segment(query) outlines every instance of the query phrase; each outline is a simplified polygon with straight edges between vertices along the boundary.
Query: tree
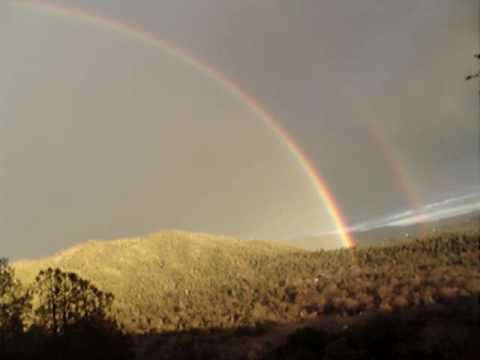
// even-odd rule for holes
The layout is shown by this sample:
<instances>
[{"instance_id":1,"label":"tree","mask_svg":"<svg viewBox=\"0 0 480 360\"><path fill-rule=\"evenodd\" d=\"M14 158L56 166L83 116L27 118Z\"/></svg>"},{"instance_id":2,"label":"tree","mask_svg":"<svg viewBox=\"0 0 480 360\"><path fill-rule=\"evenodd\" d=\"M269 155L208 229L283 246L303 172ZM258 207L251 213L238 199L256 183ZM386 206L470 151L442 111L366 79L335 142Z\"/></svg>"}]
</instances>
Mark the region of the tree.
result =
<instances>
[{"instance_id":1,"label":"tree","mask_svg":"<svg viewBox=\"0 0 480 360\"><path fill-rule=\"evenodd\" d=\"M116 359L121 360L133 358L133 343L131 338L123 332L120 326L110 315L114 298L112 294L101 291L87 280L80 278L77 274L56 269L49 268L39 272L34 284L37 304L35 312L37 324L45 332L46 340L41 357L57 359Z\"/></svg>"},{"instance_id":2,"label":"tree","mask_svg":"<svg viewBox=\"0 0 480 360\"><path fill-rule=\"evenodd\" d=\"M104 293L88 281L81 278L76 274L71 272L64 272L59 269L47 268L49 269L40 271L35 281L35 291L38 297L39 304L35 312L39 323L53 335L61 334L65 330L67 326L75 324L82 320L83 321L106 319L113 303L113 295L109 293Z\"/></svg>"},{"instance_id":3,"label":"tree","mask_svg":"<svg viewBox=\"0 0 480 360\"><path fill-rule=\"evenodd\" d=\"M14 348L13 343L23 334L25 318L31 309L31 296L29 292L22 287L20 282L15 279L13 268L10 267L6 259L0 259L0 357L10 350L8 348Z\"/></svg>"},{"instance_id":4,"label":"tree","mask_svg":"<svg viewBox=\"0 0 480 360\"><path fill-rule=\"evenodd\" d=\"M476 72L476 73L468 75L469 76L465 76L467 77L464 79L468 81L476 78L479 78L480 76L480 70ZM480 61L480 53L473 56L475 57L475 58Z\"/></svg>"}]
</instances>

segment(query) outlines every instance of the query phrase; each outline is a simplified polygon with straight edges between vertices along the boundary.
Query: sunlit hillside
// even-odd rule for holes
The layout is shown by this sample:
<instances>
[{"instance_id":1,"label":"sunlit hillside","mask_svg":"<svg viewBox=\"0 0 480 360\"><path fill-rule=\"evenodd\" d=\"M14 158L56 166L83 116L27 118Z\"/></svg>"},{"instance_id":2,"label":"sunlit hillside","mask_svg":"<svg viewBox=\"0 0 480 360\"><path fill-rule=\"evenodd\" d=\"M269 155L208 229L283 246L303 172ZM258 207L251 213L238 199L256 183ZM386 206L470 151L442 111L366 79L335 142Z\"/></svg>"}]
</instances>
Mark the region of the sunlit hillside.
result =
<instances>
[{"instance_id":1,"label":"sunlit hillside","mask_svg":"<svg viewBox=\"0 0 480 360\"><path fill-rule=\"evenodd\" d=\"M56 267L75 272L91 280L100 287L115 294L117 308L120 312L122 321L137 328L143 328L147 326L173 328L179 326L180 318L165 322L158 316L153 320L151 315L166 312L175 313L175 309L193 298L199 301L206 301L212 294L237 293L277 279L285 279L289 276L283 272L284 264L290 263L290 268L295 260L293 254L302 253L294 248L261 241L243 241L236 239L203 234L172 231L168 231L144 237L109 241L90 241L57 254L47 259L35 261L18 261L15 265L18 276L26 283L31 283L40 269ZM195 325L213 325L216 321L205 319L204 323ZM180 296L183 300L177 302L173 300ZM195 310L190 307L192 311L199 311L196 303Z\"/></svg>"},{"instance_id":2,"label":"sunlit hillside","mask_svg":"<svg viewBox=\"0 0 480 360\"><path fill-rule=\"evenodd\" d=\"M16 262L17 275L26 283L30 283L39 270L51 266L75 272L91 280L101 288L114 293L119 319L131 330L137 332L219 327L224 328L255 324L273 321L278 322L317 318L323 314L352 315L372 310L390 311L448 301L455 298L480 294L480 266L479 253L480 239L478 235L452 235L408 242L389 247L379 247L312 252L265 242L249 241L172 231L141 238L99 242L88 242L44 260Z\"/></svg>"}]
</instances>

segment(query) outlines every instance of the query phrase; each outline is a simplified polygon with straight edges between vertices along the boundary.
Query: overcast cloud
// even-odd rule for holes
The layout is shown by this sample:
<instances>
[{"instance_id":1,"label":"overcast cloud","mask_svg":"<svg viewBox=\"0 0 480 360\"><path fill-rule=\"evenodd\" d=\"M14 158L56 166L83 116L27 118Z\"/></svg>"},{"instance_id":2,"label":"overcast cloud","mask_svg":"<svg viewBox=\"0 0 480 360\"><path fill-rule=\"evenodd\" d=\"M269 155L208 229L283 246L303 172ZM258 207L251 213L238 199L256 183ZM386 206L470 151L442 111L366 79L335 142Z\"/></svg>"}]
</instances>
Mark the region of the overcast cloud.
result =
<instances>
[{"instance_id":1,"label":"overcast cloud","mask_svg":"<svg viewBox=\"0 0 480 360\"><path fill-rule=\"evenodd\" d=\"M0 251L10 257L43 255L85 239L137 235L171 227L249 237L288 238L291 234L330 231L335 226L305 175L284 146L254 114L217 83L161 51L122 35L80 20L57 17L0 2L0 152L1 170L0 237L9 241L0 244ZM478 89L475 83L465 83L464 76L477 70L473 56L478 50L479 5L477 0L330 0L201 1L103 0L56 0L58 4L69 5L146 30L198 57L240 85L269 110L305 151L328 184L351 226L410 211L400 221L424 214L426 205L440 201L453 192L466 191L480 182L478 159Z\"/></svg>"}]
</instances>

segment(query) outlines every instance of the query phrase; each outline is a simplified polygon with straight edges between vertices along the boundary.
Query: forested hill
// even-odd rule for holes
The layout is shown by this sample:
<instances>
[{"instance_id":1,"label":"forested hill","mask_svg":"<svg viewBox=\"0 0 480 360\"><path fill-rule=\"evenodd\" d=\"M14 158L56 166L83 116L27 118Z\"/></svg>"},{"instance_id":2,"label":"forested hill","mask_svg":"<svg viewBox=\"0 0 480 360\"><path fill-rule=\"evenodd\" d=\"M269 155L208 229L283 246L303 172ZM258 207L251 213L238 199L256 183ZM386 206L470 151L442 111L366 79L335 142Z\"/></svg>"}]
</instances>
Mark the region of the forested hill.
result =
<instances>
[{"instance_id":1,"label":"forested hill","mask_svg":"<svg viewBox=\"0 0 480 360\"><path fill-rule=\"evenodd\" d=\"M271 321L278 322L313 319L327 313L352 315L371 310L390 311L440 302L447 302L454 298L480 294L480 238L478 234L441 236L404 243L394 246L311 252L267 242L245 241L208 235L169 231L143 238L99 242L88 242L44 260L18 262L14 264L18 277L25 283L31 282L38 271L51 266L74 272L90 280L100 288L115 294L115 305L119 320L129 329L137 332L219 327L233 327Z\"/></svg>"}]
</instances>

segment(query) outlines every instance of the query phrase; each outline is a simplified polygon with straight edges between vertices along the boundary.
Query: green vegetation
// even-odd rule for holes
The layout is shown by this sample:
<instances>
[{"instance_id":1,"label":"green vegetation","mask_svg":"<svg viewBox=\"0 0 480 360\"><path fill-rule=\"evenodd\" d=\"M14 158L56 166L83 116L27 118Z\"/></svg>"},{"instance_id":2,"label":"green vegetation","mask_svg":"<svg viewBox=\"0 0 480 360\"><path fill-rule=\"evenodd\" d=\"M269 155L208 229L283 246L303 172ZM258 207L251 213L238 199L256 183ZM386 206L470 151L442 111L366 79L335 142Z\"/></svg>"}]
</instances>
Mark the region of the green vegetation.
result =
<instances>
[{"instance_id":1,"label":"green vegetation","mask_svg":"<svg viewBox=\"0 0 480 360\"><path fill-rule=\"evenodd\" d=\"M434 359L466 358L475 352L475 340L478 336L478 297L480 293L480 237L478 233L450 234L424 239L398 242L394 245L311 252L267 242L249 241L172 231L138 239L129 239L106 242L89 242L44 260L17 262L12 269L5 261L0 261L0 357L8 359L55 358L130 359L135 349L138 359L174 358L179 359L325 359L416 358Z\"/></svg>"},{"instance_id":2,"label":"green vegetation","mask_svg":"<svg viewBox=\"0 0 480 360\"><path fill-rule=\"evenodd\" d=\"M140 333L215 328L234 328L272 322L278 323L316 319L329 314L348 316L376 310L387 312L438 303L447 303L459 297L474 296L480 294L480 262L479 257L480 239L478 235L448 235L406 242L393 246L311 252L265 242L248 241L179 232L167 232L145 238L102 242L90 242L42 261L15 263L19 278L29 284L39 270L51 266L75 272L92 281L105 291L113 293L117 299L112 311L129 331Z\"/></svg>"},{"instance_id":3,"label":"green vegetation","mask_svg":"<svg viewBox=\"0 0 480 360\"><path fill-rule=\"evenodd\" d=\"M18 339L23 332L24 325L27 314L31 308L31 297L28 291L22 288L21 284L16 278L13 270L4 259L0 259L0 357L5 350L11 344L13 339Z\"/></svg>"},{"instance_id":4,"label":"green vegetation","mask_svg":"<svg viewBox=\"0 0 480 360\"><path fill-rule=\"evenodd\" d=\"M37 295L38 303L35 313L39 323L49 332L55 335L64 333L68 327L83 321L88 321L96 319L105 319L113 301L113 295L98 290L94 285L79 277L74 273L65 273L58 269L49 268L46 270L41 270L36 278L34 286L34 293Z\"/></svg>"},{"instance_id":5,"label":"green vegetation","mask_svg":"<svg viewBox=\"0 0 480 360\"><path fill-rule=\"evenodd\" d=\"M89 282L72 273L65 273L58 269L41 270L34 283L25 289L15 277L13 270L4 259L0 263L0 359L7 359L98 359L110 359L127 360L133 358L133 343L129 335L125 334L114 319L108 313L113 300L113 295L102 292Z\"/></svg>"}]
</instances>

